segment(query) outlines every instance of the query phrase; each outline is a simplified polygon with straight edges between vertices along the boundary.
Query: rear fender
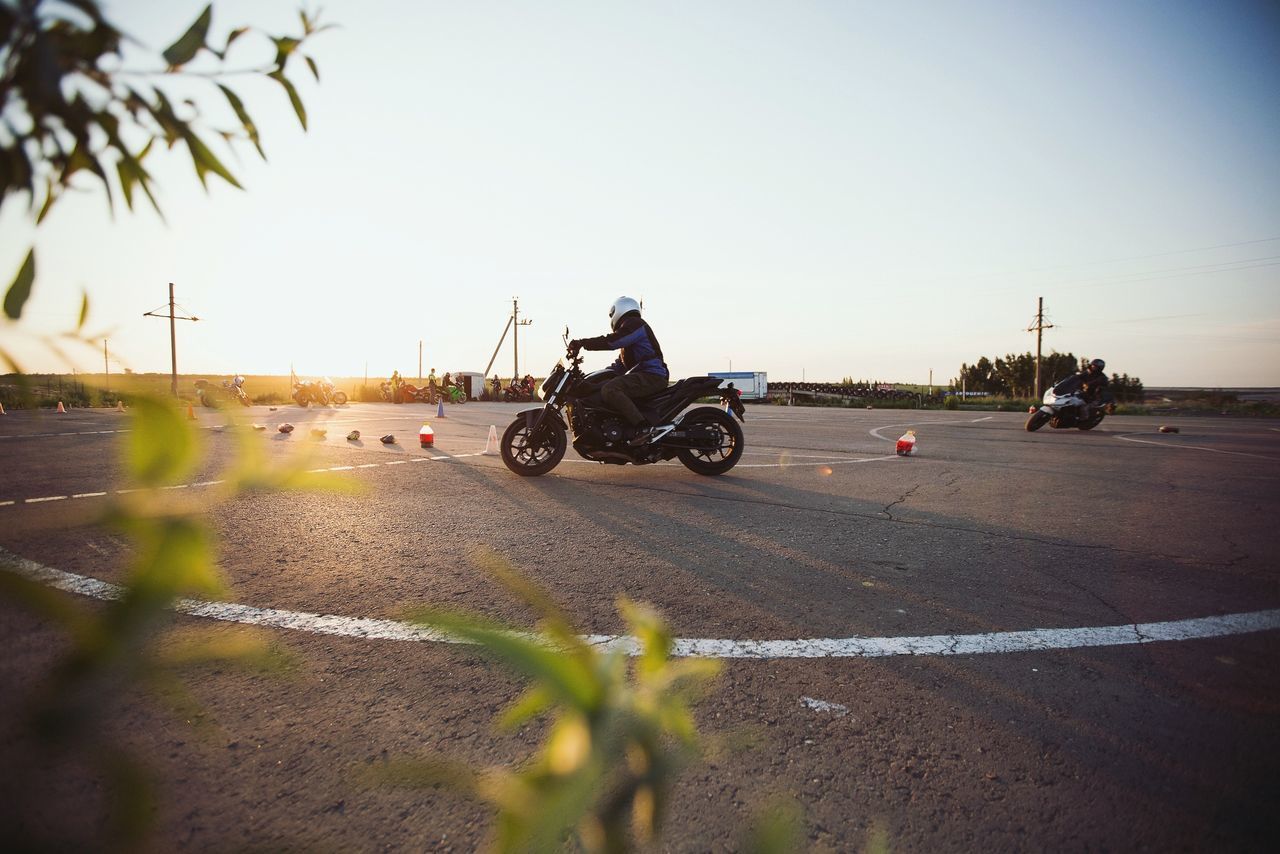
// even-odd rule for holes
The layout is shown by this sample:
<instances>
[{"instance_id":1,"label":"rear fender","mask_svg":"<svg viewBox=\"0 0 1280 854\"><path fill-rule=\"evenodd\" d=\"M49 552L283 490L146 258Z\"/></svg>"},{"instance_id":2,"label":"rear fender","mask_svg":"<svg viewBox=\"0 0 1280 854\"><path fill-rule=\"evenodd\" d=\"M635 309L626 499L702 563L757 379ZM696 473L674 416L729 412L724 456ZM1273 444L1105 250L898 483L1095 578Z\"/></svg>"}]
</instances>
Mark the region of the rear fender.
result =
<instances>
[{"instance_id":1,"label":"rear fender","mask_svg":"<svg viewBox=\"0 0 1280 854\"><path fill-rule=\"evenodd\" d=\"M686 380L677 397L670 400L659 420L663 422L669 421L680 412L700 398L718 395L721 380L713 377L691 377Z\"/></svg>"}]
</instances>

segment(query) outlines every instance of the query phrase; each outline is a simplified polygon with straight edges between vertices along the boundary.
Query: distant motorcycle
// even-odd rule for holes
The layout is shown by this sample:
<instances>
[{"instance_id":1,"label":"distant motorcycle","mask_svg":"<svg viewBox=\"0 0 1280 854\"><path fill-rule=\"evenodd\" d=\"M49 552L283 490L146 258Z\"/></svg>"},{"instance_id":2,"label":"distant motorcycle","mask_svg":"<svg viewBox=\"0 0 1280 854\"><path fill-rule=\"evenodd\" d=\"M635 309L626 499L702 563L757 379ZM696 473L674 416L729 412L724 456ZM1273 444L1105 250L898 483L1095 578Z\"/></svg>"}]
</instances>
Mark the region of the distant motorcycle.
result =
<instances>
[{"instance_id":1,"label":"distant motorcycle","mask_svg":"<svg viewBox=\"0 0 1280 854\"><path fill-rule=\"evenodd\" d=\"M250 406L251 402L243 389L244 378L238 375L229 380L223 380L218 387L203 378L195 381L195 394L202 406L209 407L216 407L220 401L235 401L246 407Z\"/></svg>"},{"instance_id":2,"label":"distant motorcycle","mask_svg":"<svg viewBox=\"0 0 1280 854\"><path fill-rule=\"evenodd\" d=\"M526 374L526 377L518 381L514 380L503 390L503 401L508 402L530 402L534 400L534 382L532 376Z\"/></svg>"},{"instance_id":3,"label":"distant motorcycle","mask_svg":"<svg viewBox=\"0 0 1280 854\"><path fill-rule=\"evenodd\" d=\"M344 392L337 390L334 384L327 378L314 381L300 381L295 383L292 398L298 406L306 407L311 404L321 406L336 405L340 406L348 403L348 397Z\"/></svg>"},{"instance_id":4,"label":"distant motorcycle","mask_svg":"<svg viewBox=\"0 0 1280 854\"><path fill-rule=\"evenodd\" d=\"M1026 432L1035 432L1046 424L1058 429L1071 428L1087 431L1099 425L1107 414L1114 413L1115 404L1108 396L1095 403L1087 401L1083 396L1079 378L1074 376L1060 381L1044 393L1042 406L1032 412L1025 423ZM1082 411L1088 414L1081 416Z\"/></svg>"},{"instance_id":5,"label":"distant motorcycle","mask_svg":"<svg viewBox=\"0 0 1280 854\"><path fill-rule=\"evenodd\" d=\"M442 379L438 393L441 398L451 404L461 404L466 402L467 398L467 393L460 380L455 380L450 373L446 373Z\"/></svg>"}]
</instances>

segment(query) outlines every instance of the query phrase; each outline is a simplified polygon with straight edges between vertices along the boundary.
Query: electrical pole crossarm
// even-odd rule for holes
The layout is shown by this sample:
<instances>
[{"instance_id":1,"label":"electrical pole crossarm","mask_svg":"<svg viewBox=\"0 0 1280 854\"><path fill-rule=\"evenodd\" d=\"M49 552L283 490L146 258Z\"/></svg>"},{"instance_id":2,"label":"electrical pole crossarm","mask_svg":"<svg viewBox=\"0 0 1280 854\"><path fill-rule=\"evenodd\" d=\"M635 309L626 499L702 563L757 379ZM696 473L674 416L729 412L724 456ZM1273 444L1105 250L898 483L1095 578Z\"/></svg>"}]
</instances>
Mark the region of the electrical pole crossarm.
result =
<instances>
[{"instance_id":1,"label":"electrical pole crossarm","mask_svg":"<svg viewBox=\"0 0 1280 854\"><path fill-rule=\"evenodd\" d=\"M1045 322L1042 296L1038 300L1038 309L1037 314L1027 329L1028 332L1034 331L1037 335L1036 349L1034 398L1038 400L1042 392L1041 366L1042 358L1042 335L1044 330L1054 328L1054 325Z\"/></svg>"},{"instance_id":2,"label":"electrical pole crossarm","mask_svg":"<svg viewBox=\"0 0 1280 854\"><path fill-rule=\"evenodd\" d=\"M176 320L196 321L200 319L193 315L188 316L178 315L176 311L177 307L174 298L174 284L169 282L169 300L167 305L168 313L160 313L166 306L161 307L143 314L144 317L167 317L170 322L171 354L171 392L174 397L178 397L177 382L176 341Z\"/></svg>"}]
</instances>

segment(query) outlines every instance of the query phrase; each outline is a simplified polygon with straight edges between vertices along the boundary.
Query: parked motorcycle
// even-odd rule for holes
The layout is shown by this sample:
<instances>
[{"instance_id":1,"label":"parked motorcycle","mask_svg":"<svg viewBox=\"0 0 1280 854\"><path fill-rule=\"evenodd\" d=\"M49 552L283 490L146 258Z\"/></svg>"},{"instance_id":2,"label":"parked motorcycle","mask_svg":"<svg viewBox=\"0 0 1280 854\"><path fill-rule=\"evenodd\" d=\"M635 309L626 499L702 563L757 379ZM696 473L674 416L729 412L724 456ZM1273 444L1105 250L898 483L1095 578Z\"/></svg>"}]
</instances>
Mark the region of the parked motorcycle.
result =
<instances>
[{"instance_id":1,"label":"parked motorcycle","mask_svg":"<svg viewBox=\"0 0 1280 854\"><path fill-rule=\"evenodd\" d=\"M199 379L194 382L196 397L204 407L215 407L222 401L235 401L246 407L250 406L251 402L243 389L244 378L238 375L229 380L223 380L219 386L215 386L205 379Z\"/></svg>"},{"instance_id":2,"label":"parked motorcycle","mask_svg":"<svg viewBox=\"0 0 1280 854\"><path fill-rule=\"evenodd\" d=\"M1108 396L1095 403L1086 401L1082 394L1081 383L1078 377L1072 376L1060 381L1044 393L1042 406L1032 412L1025 423L1025 429L1030 433L1036 431L1046 424L1058 429L1071 428L1087 431L1099 425L1107 414L1114 413L1115 404ZM1081 418L1082 404L1087 414Z\"/></svg>"},{"instance_id":3,"label":"parked motorcycle","mask_svg":"<svg viewBox=\"0 0 1280 854\"><path fill-rule=\"evenodd\" d=\"M306 407L313 403L320 406L336 405L340 406L348 403L348 397L344 392L337 390L332 381L327 378L313 381L299 381L295 383L292 398L299 406Z\"/></svg>"},{"instance_id":4,"label":"parked motorcycle","mask_svg":"<svg viewBox=\"0 0 1280 854\"><path fill-rule=\"evenodd\" d=\"M740 460L744 450L744 434L730 413L709 405L683 411L701 397L717 397L720 379L704 376L687 378L649 397L636 400L637 406L651 424L659 425L651 442L634 448L628 444L637 432L617 413L606 406L599 395L602 385L617 375L607 369L584 374L578 350L568 347L569 335L565 329L566 358L559 361L541 387L544 406L521 411L503 434L500 449L503 461L511 471L522 476L539 476L552 470L564 456L568 443L568 431L572 432L574 450L583 458L608 464L645 464L677 458L690 470L701 475L718 475L728 471ZM743 419L743 405L737 399L728 401L733 412Z\"/></svg>"},{"instance_id":5,"label":"parked motorcycle","mask_svg":"<svg viewBox=\"0 0 1280 854\"><path fill-rule=\"evenodd\" d=\"M535 398L535 384L532 376L528 375L519 380L514 379L503 391L503 401L508 402L532 402Z\"/></svg>"},{"instance_id":6,"label":"parked motorcycle","mask_svg":"<svg viewBox=\"0 0 1280 854\"><path fill-rule=\"evenodd\" d=\"M466 402L467 398L467 393L461 381L453 379L450 373L446 373L443 378L440 391L440 395L447 402L451 404L462 404Z\"/></svg>"}]
</instances>

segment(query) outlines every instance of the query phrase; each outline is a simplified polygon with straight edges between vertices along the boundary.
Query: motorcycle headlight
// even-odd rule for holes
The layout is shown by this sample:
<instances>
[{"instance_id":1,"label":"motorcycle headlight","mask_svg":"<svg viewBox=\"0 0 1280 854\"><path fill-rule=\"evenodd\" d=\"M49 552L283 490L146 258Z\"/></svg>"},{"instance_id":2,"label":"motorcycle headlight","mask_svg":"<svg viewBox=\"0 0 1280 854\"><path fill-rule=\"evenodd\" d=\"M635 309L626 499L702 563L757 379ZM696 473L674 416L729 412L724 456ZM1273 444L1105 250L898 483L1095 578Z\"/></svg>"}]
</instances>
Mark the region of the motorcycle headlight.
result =
<instances>
[{"instance_id":1,"label":"motorcycle headlight","mask_svg":"<svg viewBox=\"0 0 1280 854\"><path fill-rule=\"evenodd\" d=\"M565 373L564 365L559 362L541 386L540 391L540 396L545 399L559 384Z\"/></svg>"}]
</instances>

